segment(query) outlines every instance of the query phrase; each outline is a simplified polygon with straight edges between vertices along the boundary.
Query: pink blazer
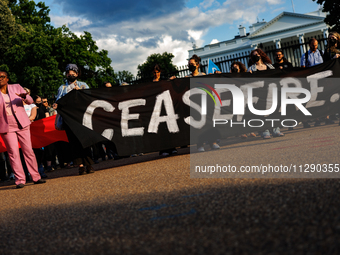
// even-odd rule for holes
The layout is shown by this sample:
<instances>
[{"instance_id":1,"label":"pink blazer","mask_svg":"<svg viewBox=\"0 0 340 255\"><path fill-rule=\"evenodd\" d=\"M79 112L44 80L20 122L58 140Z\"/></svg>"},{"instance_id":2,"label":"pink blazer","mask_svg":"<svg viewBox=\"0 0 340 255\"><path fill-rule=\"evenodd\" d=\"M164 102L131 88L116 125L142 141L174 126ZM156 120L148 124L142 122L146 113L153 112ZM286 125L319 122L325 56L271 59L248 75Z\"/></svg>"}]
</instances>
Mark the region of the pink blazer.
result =
<instances>
[{"instance_id":1,"label":"pink blazer","mask_svg":"<svg viewBox=\"0 0 340 255\"><path fill-rule=\"evenodd\" d=\"M26 92L19 84L8 84L8 92L12 103L12 107L13 113L17 119L21 127L24 128L31 124L23 105L22 98L21 98L15 94L27 93ZM0 133L6 133L10 130L9 129L6 111L5 107L5 103L1 91L0 93ZM24 100L26 104L31 104L33 103L33 99L28 95L27 95L25 100Z\"/></svg>"}]
</instances>

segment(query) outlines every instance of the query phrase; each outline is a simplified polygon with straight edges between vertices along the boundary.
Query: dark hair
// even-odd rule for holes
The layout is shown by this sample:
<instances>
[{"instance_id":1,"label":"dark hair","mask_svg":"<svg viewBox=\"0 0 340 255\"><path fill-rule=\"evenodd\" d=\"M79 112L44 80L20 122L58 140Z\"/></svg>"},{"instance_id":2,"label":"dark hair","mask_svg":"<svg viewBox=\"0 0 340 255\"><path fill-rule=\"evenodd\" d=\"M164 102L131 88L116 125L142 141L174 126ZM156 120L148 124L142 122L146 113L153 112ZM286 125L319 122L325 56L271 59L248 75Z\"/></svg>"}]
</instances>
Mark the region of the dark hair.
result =
<instances>
[{"instance_id":1,"label":"dark hair","mask_svg":"<svg viewBox=\"0 0 340 255\"><path fill-rule=\"evenodd\" d=\"M279 53L279 52L282 53L284 56L283 50L281 49L276 49L276 51L274 52Z\"/></svg>"},{"instance_id":2,"label":"dark hair","mask_svg":"<svg viewBox=\"0 0 340 255\"><path fill-rule=\"evenodd\" d=\"M312 43L316 41L317 42L319 41L315 38L311 38L309 41L309 45L313 44Z\"/></svg>"},{"instance_id":3,"label":"dark hair","mask_svg":"<svg viewBox=\"0 0 340 255\"><path fill-rule=\"evenodd\" d=\"M232 62L231 67L234 65L237 65L239 68L241 73L242 72L247 72L246 66L241 62L237 61L233 61L235 62Z\"/></svg>"},{"instance_id":4,"label":"dark hair","mask_svg":"<svg viewBox=\"0 0 340 255\"><path fill-rule=\"evenodd\" d=\"M189 61L193 59L196 63L197 64L199 65L201 61L201 58L195 54L189 59Z\"/></svg>"},{"instance_id":5,"label":"dark hair","mask_svg":"<svg viewBox=\"0 0 340 255\"><path fill-rule=\"evenodd\" d=\"M277 48L276 53L280 53L278 52L282 53L283 57L283 59L282 57L283 62L288 62L288 61L284 56L283 50L282 49L278 49Z\"/></svg>"},{"instance_id":6,"label":"dark hair","mask_svg":"<svg viewBox=\"0 0 340 255\"><path fill-rule=\"evenodd\" d=\"M6 75L8 79L9 77L9 73L8 72L4 70L0 70L0 72L4 72Z\"/></svg>"},{"instance_id":7,"label":"dark hair","mask_svg":"<svg viewBox=\"0 0 340 255\"><path fill-rule=\"evenodd\" d=\"M108 83L112 83L108 81L104 81L102 84L102 87L106 87L107 82Z\"/></svg>"},{"instance_id":8,"label":"dark hair","mask_svg":"<svg viewBox=\"0 0 340 255\"><path fill-rule=\"evenodd\" d=\"M159 64L155 64L154 69L153 67L153 71L158 70L156 71L162 72L161 68Z\"/></svg>"},{"instance_id":9,"label":"dark hair","mask_svg":"<svg viewBox=\"0 0 340 255\"><path fill-rule=\"evenodd\" d=\"M256 52L259 54L263 63L267 63L272 64L272 62L268 56L267 56L265 52L260 49L254 49L256 50L252 50L250 54L250 58L252 58L253 53Z\"/></svg>"},{"instance_id":10,"label":"dark hair","mask_svg":"<svg viewBox=\"0 0 340 255\"><path fill-rule=\"evenodd\" d=\"M34 95L32 98L34 99L34 103L35 102L37 98L41 98L41 99L43 98L38 95Z\"/></svg>"}]
</instances>

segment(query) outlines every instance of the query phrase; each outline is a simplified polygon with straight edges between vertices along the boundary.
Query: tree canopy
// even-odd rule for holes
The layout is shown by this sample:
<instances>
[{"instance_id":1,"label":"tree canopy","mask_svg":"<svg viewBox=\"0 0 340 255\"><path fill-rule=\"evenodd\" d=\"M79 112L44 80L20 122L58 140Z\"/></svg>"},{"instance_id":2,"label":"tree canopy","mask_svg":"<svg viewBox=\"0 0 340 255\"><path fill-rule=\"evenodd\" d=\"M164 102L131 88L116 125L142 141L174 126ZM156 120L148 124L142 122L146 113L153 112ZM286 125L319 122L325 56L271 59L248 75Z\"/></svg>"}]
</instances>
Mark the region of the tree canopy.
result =
<instances>
[{"instance_id":1,"label":"tree canopy","mask_svg":"<svg viewBox=\"0 0 340 255\"><path fill-rule=\"evenodd\" d=\"M16 23L16 21L11 11L8 7L9 2L7 1L9 0L0 0L0 42L1 40L0 49L0 56L3 56L10 46L8 40L11 36L15 35L19 30L23 30L22 26Z\"/></svg>"},{"instance_id":2,"label":"tree canopy","mask_svg":"<svg viewBox=\"0 0 340 255\"><path fill-rule=\"evenodd\" d=\"M138 77L142 79L142 80L147 79L145 80L149 79L152 80L153 75L152 73L155 65L157 64L161 67L162 71L162 75L167 77L168 78L169 76L176 75L178 71L177 70L176 66L172 63L172 59L174 58L174 54L165 52L162 54L155 53L147 57L147 61L140 65L138 65Z\"/></svg>"},{"instance_id":3,"label":"tree canopy","mask_svg":"<svg viewBox=\"0 0 340 255\"><path fill-rule=\"evenodd\" d=\"M339 0L314 0L312 1L316 1L318 4L323 5L323 11L328 13L325 19L325 23L331 26L332 28L331 30L333 31L340 32L340 4Z\"/></svg>"},{"instance_id":4,"label":"tree canopy","mask_svg":"<svg viewBox=\"0 0 340 255\"><path fill-rule=\"evenodd\" d=\"M79 66L82 74L79 80L86 82L90 87L94 88L105 81L115 84L115 74L113 69L110 65L111 61L106 50L99 50L90 33L85 31L83 35L78 36L73 33L65 26L58 28L54 28L50 23L49 10L42 1L36 4L33 0L8 0L0 0L0 6L2 14L0 15L2 30L5 33L0 33L0 39L4 38L5 45L2 43L0 47L1 54L0 63L0 68L10 72L10 76L11 82L19 83L23 86L31 88L32 94L44 95L53 100L59 86L64 83L64 75L65 68L68 63L73 63Z\"/></svg>"},{"instance_id":5,"label":"tree canopy","mask_svg":"<svg viewBox=\"0 0 340 255\"><path fill-rule=\"evenodd\" d=\"M128 71L124 70L122 71L117 71L119 72L115 73L116 79L116 84L118 85L124 82L131 83L133 81L133 77L134 77L132 73Z\"/></svg>"}]
</instances>

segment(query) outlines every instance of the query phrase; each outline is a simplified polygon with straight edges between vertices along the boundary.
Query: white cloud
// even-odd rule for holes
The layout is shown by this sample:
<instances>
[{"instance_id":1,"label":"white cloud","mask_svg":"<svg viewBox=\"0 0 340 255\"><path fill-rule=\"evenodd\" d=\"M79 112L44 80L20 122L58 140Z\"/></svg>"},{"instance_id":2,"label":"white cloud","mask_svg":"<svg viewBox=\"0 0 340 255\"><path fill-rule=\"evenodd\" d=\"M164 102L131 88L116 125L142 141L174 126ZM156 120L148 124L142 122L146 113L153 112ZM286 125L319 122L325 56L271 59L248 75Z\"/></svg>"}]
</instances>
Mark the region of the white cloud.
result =
<instances>
[{"instance_id":1,"label":"white cloud","mask_svg":"<svg viewBox=\"0 0 340 255\"><path fill-rule=\"evenodd\" d=\"M239 24L245 25L254 23L259 14L266 11L265 4L278 4L281 0L258 0L255 6L253 0L228 0L217 8L215 6L215 0L205 0L199 5L204 8L214 7L205 11L197 7L191 8L185 8L180 11L154 18L146 17L139 18L138 22L126 20L100 26L99 24L93 23L81 17L51 15L52 22L57 26L66 24L70 27L71 31L78 34L83 32L84 30L90 32L96 41L99 48L108 50L109 56L112 60L112 65L115 71L127 70L135 74L137 73L137 65L143 63L150 54L157 53L162 53L166 51L175 54L173 61L175 65L187 65L188 50L192 49L193 43L199 47L203 46L204 42L202 38L211 27L215 27L225 24L234 24L235 20ZM211 43L219 42L215 39Z\"/></svg>"},{"instance_id":2,"label":"white cloud","mask_svg":"<svg viewBox=\"0 0 340 255\"><path fill-rule=\"evenodd\" d=\"M91 24L92 23L88 20L82 18L70 16L62 16L50 15L51 21L56 27L60 27L63 25L71 26L74 28L78 29Z\"/></svg>"},{"instance_id":3,"label":"white cloud","mask_svg":"<svg viewBox=\"0 0 340 255\"><path fill-rule=\"evenodd\" d=\"M215 0L205 0L198 5L204 9L206 9L214 5L215 7L216 5L216 7L220 5L219 2L218 2Z\"/></svg>"},{"instance_id":4,"label":"white cloud","mask_svg":"<svg viewBox=\"0 0 340 255\"><path fill-rule=\"evenodd\" d=\"M215 44L219 42L217 39L213 39L210 43L211 44Z\"/></svg>"},{"instance_id":5,"label":"white cloud","mask_svg":"<svg viewBox=\"0 0 340 255\"><path fill-rule=\"evenodd\" d=\"M191 42L182 43L182 41L174 40L169 36L164 36L158 44L156 49L141 47L138 44L135 40L129 39L125 42L121 42L115 37L108 39L101 39L97 41L98 48L103 48L109 51L109 56L112 60L112 65L114 70L117 71L127 70L131 72L135 75L137 74L137 65L144 63L148 56L155 53L159 53L161 54L166 51L174 55L173 63L178 66L187 65L188 51L191 47Z\"/></svg>"},{"instance_id":6,"label":"white cloud","mask_svg":"<svg viewBox=\"0 0 340 255\"><path fill-rule=\"evenodd\" d=\"M275 5L282 4L282 1L280 0L267 0L270 5Z\"/></svg>"}]
</instances>

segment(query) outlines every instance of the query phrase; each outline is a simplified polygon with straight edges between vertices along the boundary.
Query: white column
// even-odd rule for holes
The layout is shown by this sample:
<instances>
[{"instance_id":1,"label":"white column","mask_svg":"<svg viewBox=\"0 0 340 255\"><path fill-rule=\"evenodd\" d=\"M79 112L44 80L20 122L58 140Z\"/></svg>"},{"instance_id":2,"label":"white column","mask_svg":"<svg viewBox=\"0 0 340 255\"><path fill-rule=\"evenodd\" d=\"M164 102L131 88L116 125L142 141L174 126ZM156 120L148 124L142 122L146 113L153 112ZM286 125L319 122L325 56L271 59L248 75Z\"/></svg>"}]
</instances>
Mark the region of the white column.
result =
<instances>
[{"instance_id":1,"label":"white column","mask_svg":"<svg viewBox=\"0 0 340 255\"><path fill-rule=\"evenodd\" d=\"M304 44L303 44L304 42L304 34L298 34L297 37L299 37L299 43L302 44L304 45L301 45L300 47L301 55L302 55L306 52L306 48Z\"/></svg>"},{"instance_id":2,"label":"white column","mask_svg":"<svg viewBox=\"0 0 340 255\"><path fill-rule=\"evenodd\" d=\"M251 44L251 47L253 50L258 48L258 44Z\"/></svg>"},{"instance_id":3,"label":"white column","mask_svg":"<svg viewBox=\"0 0 340 255\"><path fill-rule=\"evenodd\" d=\"M328 30L329 29L324 29L320 31L324 32L323 33L323 37L326 39L327 39L329 35ZM325 45L327 45L327 41L325 41Z\"/></svg>"},{"instance_id":4,"label":"white column","mask_svg":"<svg viewBox=\"0 0 340 255\"><path fill-rule=\"evenodd\" d=\"M276 46L276 49L281 49L281 39L277 39L275 40L272 41L275 43Z\"/></svg>"}]
</instances>

